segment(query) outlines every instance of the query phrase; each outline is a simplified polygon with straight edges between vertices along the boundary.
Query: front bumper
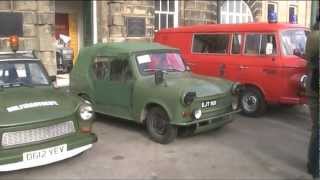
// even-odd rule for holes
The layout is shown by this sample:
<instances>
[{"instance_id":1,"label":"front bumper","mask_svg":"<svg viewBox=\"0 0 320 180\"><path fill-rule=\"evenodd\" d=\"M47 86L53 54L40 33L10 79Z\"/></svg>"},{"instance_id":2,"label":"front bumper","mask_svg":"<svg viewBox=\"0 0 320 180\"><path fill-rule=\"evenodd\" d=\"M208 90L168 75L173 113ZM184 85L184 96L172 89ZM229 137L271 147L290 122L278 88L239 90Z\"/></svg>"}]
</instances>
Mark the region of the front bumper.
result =
<instances>
[{"instance_id":1,"label":"front bumper","mask_svg":"<svg viewBox=\"0 0 320 180\"><path fill-rule=\"evenodd\" d=\"M242 110L240 109L238 110L227 113L222 114L212 117L202 119L198 120L191 121L189 122L185 122L171 123L171 124L179 126L188 126L196 124L200 124L206 122L208 122L210 124L214 124L216 122L221 122L219 121L215 121L221 119L221 118L225 118L229 117L234 114L237 113L238 113Z\"/></svg>"},{"instance_id":2,"label":"front bumper","mask_svg":"<svg viewBox=\"0 0 320 180\"><path fill-rule=\"evenodd\" d=\"M4 149L0 150L0 172L10 171L17 170L45 165L60 161L77 155L91 148L93 143L97 141L97 138L95 134L86 134L79 133L57 140L46 142L35 145L24 146L22 147L10 149ZM67 144L67 151L53 158L34 160L36 161L23 161L23 153L28 152L35 151L60 145L63 144Z\"/></svg>"}]
</instances>

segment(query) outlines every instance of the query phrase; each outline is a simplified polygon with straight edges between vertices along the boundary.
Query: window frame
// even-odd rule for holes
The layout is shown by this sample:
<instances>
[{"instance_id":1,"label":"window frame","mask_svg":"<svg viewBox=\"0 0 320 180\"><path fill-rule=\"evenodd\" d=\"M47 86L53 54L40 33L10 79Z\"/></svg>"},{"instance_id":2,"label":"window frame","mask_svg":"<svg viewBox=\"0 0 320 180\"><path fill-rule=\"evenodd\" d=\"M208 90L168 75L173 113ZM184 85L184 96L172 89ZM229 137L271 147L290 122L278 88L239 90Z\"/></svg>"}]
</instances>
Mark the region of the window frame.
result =
<instances>
[{"instance_id":1,"label":"window frame","mask_svg":"<svg viewBox=\"0 0 320 180\"><path fill-rule=\"evenodd\" d=\"M278 11L279 7L278 9L278 3L274 2L268 2L267 5L267 11L266 16L267 14L267 20L269 15L268 6L270 5L274 5L275 12L278 16Z\"/></svg>"},{"instance_id":2,"label":"window frame","mask_svg":"<svg viewBox=\"0 0 320 180\"><path fill-rule=\"evenodd\" d=\"M243 44L242 53L240 53L246 56L256 56L263 57L278 56L279 54L279 43L276 43L279 42L279 40L277 36L277 32L246 32L245 34L244 32ZM261 42L261 35L274 35L275 39L276 42L275 42L276 46L275 49L276 49L276 53L269 55L260 54ZM260 41L259 54L249 54L245 53L246 47L246 43L247 35L251 35L249 34L260 34Z\"/></svg>"},{"instance_id":3,"label":"window frame","mask_svg":"<svg viewBox=\"0 0 320 180\"><path fill-rule=\"evenodd\" d=\"M156 27L154 24L154 31L157 32L160 30L161 30L161 14L165 14L166 16L166 27L164 28L168 28L168 15L173 15L173 27L177 27L179 24L179 0L174 0L174 12L170 11L170 5L169 0L167 0L167 11L162 11L162 0L158 0L160 4L159 5L159 10L156 10L155 8L154 14L154 18L156 19L156 14L160 15L159 16L158 23L158 28L160 29L156 29ZM155 23L157 21L155 20L154 20ZM153 6L155 7L155 5Z\"/></svg>"},{"instance_id":4,"label":"window frame","mask_svg":"<svg viewBox=\"0 0 320 180\"><path fill-rule=\"evenodd\" d=\"M220 32L218 33L193 33L192 36L192 41L190 49L191 54L202 55L229 55L230 53L230 37L232 37L232 33L226 32ZM228 35L228 40L226 53L206 53L194 52L193 50L194 44L194 40L196 35L218 35L216 34L221 34Z\"/></svg>"},{"instance_id":5,"label":"window frame","mask_svg":"<svg viewBox=\"0 0 320 180\"><path fill-rule=\"evenodd\" d=\"M220 23L227 24L237 24L244 23L246 22L250 23L254 22L254 18L253 13L252 13L250 8L246 2L242 0L228 0L223 2L220 8ZM240 12L236 12L236 2L240 2ZM233 5L234 8L232 12L229 11L230 3L233 3L234 7ZM226 12L222 9L225 4L226 4L227 8ZM226 21L224 22L222 22L222 17L224 16L226 17ZM235 19L238 15L239 17L239 22L237 23L235 20ZM243 12L243 6L246 6L246 12ZM233 17L233 21L231 23L229 17L231 16ZM245 17L245 21L242 21L242 18ZM250 19L248 19L248 17L250 14Z\"/></svg>"},{"instance_id":6,"label":"window frame","mask_svg":"<svg viewBox=\"0 0 320 180\"><path fill-rule=\"evenodd\" d=\"M296 15L297 16L296 19L297 17L296 22L297 24L299 20L298 18L298 11L297 13L298 9L298 6L295 4L290 4L288 8L288 21L290 24L290 8L293 8L294 10L294 15Z\"/></svg>"},{"instance_id":7,"label":"window frame","mask_svg":"<svg viewBox=\"0 0 320 180\"><path fill-rule=\"evenodd\" d=\"M243 54L243 50L245 41L244 40L245 34L241 32L240 33L238 32L233 32L231 35L230 43L229 48L230 46L229 50L229 54L235 56L239 56ZM232 53L233 45L233 38L235 34L240 35L241 37L240 52L237 54Z\"/></svg>"}]
</instances>

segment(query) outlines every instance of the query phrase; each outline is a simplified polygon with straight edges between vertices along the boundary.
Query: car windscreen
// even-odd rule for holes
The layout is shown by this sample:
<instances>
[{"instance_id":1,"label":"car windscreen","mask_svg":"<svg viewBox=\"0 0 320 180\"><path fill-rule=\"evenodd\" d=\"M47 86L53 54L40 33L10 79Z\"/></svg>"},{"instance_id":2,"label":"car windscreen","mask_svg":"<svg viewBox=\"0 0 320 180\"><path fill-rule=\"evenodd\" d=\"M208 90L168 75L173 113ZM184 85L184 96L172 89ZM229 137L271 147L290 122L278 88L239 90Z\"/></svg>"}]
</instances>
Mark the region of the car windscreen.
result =
<instances>
[{"instance_id":1,"label":"car windscreen","mask_svg":"<svg viewBox=\"0 0 320 180\"><path fill-rule=\"evenodd\" d=\"M286 30L288 31L284 31L281 33L282 45L282 50L285 55L294 55L294 52L297 51L301 54L305 54L305 49L307 36L309 32L305 30Z\"/></svg>"},{"instance_id":2,"label":"car windscreen","mask_svg":"<svg viewBox=\"0 0 320 180\"><path fill-rule=\"evenodd\" d=\"M179 53L171 52L165 52L163 53L152 53L140 55L136 57L138 68L141 74L144 75L149 75L153 74L157 71L162 70L160 71L171 72L181 72L186 71L186 68L184 63Z\"/></svg>"},{"instance_id":3,"label":"car windscreen","mask_svg":"<svg viewBox=\"0 0 320 180\"><path fill-rule=\"evenodd\" d=\"M32 86L45 85L49 85L49 82L47 77L43 68L39 63L35 62L0 62L0 87Z\"/></svg>"}]
</instances>

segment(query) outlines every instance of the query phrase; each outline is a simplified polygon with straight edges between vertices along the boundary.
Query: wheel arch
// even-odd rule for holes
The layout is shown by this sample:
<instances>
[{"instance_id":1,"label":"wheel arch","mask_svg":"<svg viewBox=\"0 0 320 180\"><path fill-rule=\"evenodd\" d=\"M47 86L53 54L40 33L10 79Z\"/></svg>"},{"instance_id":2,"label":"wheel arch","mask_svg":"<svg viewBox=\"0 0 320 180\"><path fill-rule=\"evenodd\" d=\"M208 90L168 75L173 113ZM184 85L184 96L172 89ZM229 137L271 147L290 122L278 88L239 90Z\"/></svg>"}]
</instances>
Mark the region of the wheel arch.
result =
<instances>
[{"instance_id":1,"label":"wheel arch","mask_svg":"<svg viewBox=\"0 0 320 180\"><path fill-rule=\"evenodd\" d=\"M261 94L265 101L266 99L266 97L264 89L257 85L249 83L245 83L241 85L245 88L249 88L248 87L257 89Z\"/></svg>"},{"instance_id":2,"label":"wheel arch","mask_svg":"<svg viewBox=\"0 0 320 180\"><path fill-rule=\"evenodd\" d=\"M148 102L150 103L146 103L144 107L140 113L139 121L143 124L145 123L146 117L148 113L151 109L151 108L155 107L159 107L165 111L169 119L171 120L172 118L171 114L169 110L166 106L161 103L155 102Z\"/></svg>"}]
</instances>

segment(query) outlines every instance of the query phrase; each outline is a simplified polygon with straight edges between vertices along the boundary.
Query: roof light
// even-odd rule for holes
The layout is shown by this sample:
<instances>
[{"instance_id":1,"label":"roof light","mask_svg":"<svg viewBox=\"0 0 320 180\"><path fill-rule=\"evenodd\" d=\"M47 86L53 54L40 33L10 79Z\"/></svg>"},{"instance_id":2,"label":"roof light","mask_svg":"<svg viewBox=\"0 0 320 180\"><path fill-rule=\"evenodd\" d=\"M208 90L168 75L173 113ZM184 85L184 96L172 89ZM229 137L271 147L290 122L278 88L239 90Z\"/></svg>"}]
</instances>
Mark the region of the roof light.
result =
<instances>
[{"instance_id":1,"label":"roof light","mask_svg":"<svg viewBox=\"0 0 320 180\"><path fill-rule=\"evenodd\" d=\"M297 22L297 15L291 15L289 19L289 22L292 24L296 24Z\"/></svg>"},{"instance_id":2,"label":"roof light","mask_svg":"<svg viewBox=\"0 0 320 180\"><path fill-rule=\"evenodd\" d=\"M277 23L277 14L273 11L269 11L268 16L268 22L271 23Z\"/></svg>"},{"instance_id":3,"label":"roof light","mask_svg":"<svg viewBox=\"0 0 320 180\"><path fill-rule=\"evenodd\" d=\"M12 51L16 52L19 48L19 40L18 36L14 35L12 36L10 36L9 39L10 46L12 50Z\"/></svg>"}]
</instances>

